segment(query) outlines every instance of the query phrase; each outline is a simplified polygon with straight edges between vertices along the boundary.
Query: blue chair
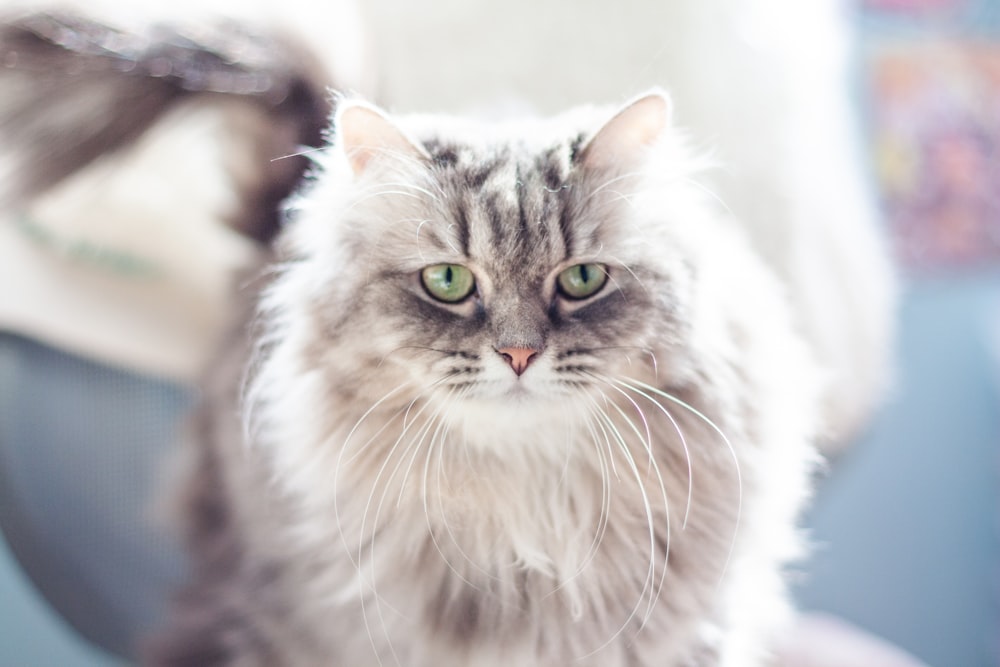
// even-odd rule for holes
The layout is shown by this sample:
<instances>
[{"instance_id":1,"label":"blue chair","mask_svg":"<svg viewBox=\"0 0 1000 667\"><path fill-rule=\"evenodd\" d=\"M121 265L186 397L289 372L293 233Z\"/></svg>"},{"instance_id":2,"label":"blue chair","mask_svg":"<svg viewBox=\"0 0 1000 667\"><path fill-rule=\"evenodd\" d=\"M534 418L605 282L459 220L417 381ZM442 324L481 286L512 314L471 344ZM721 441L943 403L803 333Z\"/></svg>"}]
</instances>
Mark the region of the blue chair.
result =
<instances>
[{"instance_id":1,"label":"blue chair","mask_svg":"<svg viewBox=\"0 0 1000 667\"><path fill-rule=\"evenodd\" d=\"M3 547L0 551L0 592L0 617L4 618L4 641L0 641L0 666L106 665L110 660L92 647L120 656L131 655L135 641L163 618L169 589L183 574L183 558L168 531L153 519L155 501L192 394L184 387L89 361L15 334L1 333L0 338L0 526L3 532Z\"/></svg>"}]
</instances>

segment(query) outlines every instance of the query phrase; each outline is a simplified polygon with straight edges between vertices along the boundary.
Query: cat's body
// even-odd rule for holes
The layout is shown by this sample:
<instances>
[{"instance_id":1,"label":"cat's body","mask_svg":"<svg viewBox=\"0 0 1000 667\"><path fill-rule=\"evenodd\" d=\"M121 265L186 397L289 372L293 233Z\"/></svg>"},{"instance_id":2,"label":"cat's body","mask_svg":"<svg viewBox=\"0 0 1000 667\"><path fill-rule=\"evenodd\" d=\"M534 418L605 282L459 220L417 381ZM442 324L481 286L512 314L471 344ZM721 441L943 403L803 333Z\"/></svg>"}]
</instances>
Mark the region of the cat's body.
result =
<instances>
[{"instance_id":1,"label":"cat's body","mask_svg":"<svg viewBox=\"0 0 1000 667\"><path fill-rule=\"evenodd\" d=\"M394 124L366 105L346 103L316 183L296 202L292 223L278 245L280 270L265 289L254 352L234 346L199 421L202 433L190 514L197 575L172 628L149 653L152 664L491 666L764 665L787 611L780 568L799 549L793 521L806 492L818 422L818 378L776 282L729 215L708 200L691 172L692 159L667 121L667 102L653 93L612 117L611 110L582 110L545 122L495 128L422 117ZM475 284L456 301L433 292L436 274L452 289L468 268ZM247 357L254 358L242 422L236 406Z\"/></svg>"}]
</instances>

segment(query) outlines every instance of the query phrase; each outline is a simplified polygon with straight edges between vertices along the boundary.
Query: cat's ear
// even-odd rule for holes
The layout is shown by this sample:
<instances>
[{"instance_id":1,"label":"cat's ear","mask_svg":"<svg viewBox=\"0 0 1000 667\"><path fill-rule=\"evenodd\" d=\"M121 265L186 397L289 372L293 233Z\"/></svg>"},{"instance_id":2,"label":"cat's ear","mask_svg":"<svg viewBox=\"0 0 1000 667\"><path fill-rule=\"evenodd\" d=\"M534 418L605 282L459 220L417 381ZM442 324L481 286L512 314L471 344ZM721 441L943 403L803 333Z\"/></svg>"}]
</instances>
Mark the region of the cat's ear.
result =
<instances>
[{"instance_id":1,"label":"cat's ear","mask_svg":"<svg viewBox=\"0 0 1000 667\"><path fill-rule=\"evenodd\" d=\"M355 174L360 174L375 161L397 159L429 159L426 151L413 142L392 121L388 116L374 106L358 101L343 101L339 106L335 120L335 135Z\"/></svg>"},{"instance_id":2,"label":"cat's ear","mask_svg":"<svg viewBox=\"0 0 1000 667\"><path fill-rule=\"evenodd\" d=\"M645 149L657 142L669 126L672 113L672 104L664 91L655 89L628 103L600 128L581 150L579 161L586 166L596 168L611 168L631 163L640 158Z\"/></svg>"}]
</instances>

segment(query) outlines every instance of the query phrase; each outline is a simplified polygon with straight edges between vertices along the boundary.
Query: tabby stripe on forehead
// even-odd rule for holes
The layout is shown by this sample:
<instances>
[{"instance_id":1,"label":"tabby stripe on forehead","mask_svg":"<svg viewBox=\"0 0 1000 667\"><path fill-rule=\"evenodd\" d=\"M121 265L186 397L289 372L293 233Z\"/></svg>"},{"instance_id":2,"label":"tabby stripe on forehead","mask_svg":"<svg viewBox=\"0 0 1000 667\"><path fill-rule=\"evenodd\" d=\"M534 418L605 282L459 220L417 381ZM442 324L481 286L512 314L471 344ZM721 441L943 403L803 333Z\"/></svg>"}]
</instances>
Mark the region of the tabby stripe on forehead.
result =
<instances>
[{"instance_id":1,"label":"tabby stripe on forehead","mask_svg":"<svg viewBox=\"0 0 1000 667\"><path fill-rule=\"evenodd\" d=\"M530 189L526 187L522 178L522 172L520 164L515 165L515 190L517 198L519 233L521 242L527 242L531 237L527 212L526 208L531 204L525 201Z\"/></svg>"},{"instance_id":2,"label":"tabby stripe on forehead","mask_svg":"<svg viewBox=\"0 0 1000 667\"><path fill-rule=\"evenodd\" d=\"M574 246L571 228L571 215L569 203L566 198L560 196L560 202L562 205L559 216L559 227L562 235L564 246L564 252L566 257L572 257L574 253Z\"/></svg>"},{"instance_id":3,"label":"tabby stripe on forehead","mask_svg":"<svg viewBox=\"0 0 1000 667\"><path fill-rule=\"evenodd\" d=\"M490 227L494 242L498 244L505 240L507 235L499 204L500 193L492 192L484 197L483 203L484 213Z\"/></svg>"},{"instance_id":4,"label":"tabby stripe on forehead","mask_svg":"<svg viewBox=\"0 0 1000 667\"><path fill-rule=\"evenodd\" d=\"M580 153L586 138L585 134L581 132L570 144L570 161L572 164L576 164L580 155Z\"/></svg>"},{"instance_id":5,"label":"tabby stripe on forehead","mask_svg":"<svg viewBox=\"0 0 1000 667\"><path fill-rule=\"evenodd\" d=\"M461 200L456 200L455 211L455 225L457 230L459 246L463 255L468 258L470 250L469 246L470 240L470 235L468 217L466 211L466 202Z\"/></svg>"},{"instance_id":6,"label":"tabby stripe on forehead","mask_svg":"<svg viewBox=\"0 0 1000 667\"><path fill-rule=\"evenodd\" d=\"M551 223L554 206L553 194L546 192L542 192L540 201L536 210L537 222L536 227L540 245L544 245L551 250Z\"/></svg>"},{"instance_id":7,"label":"tabby stripe on forehead","mask_svg":"<svg viewBox=\"0 0 1000 667\"><path fill-rule=\"evenodd\" d=\"M468 188L475 190L482 188L488 179L502 162L499 158L498 159L485 160L469 167L465 173L465 183Z\"/></svg>"},{"instance_id":8,"label":"tabby stripe on forehead","mask_svg":"<svg viewBox=\"0 0 1000 667\"><path fill-rule=\"evenodd\" d=\"M431 156L435 165L442 168L454 167L458 161L458 153L453 146L443 145L439 140L430 139L423 142L424 147Z\"/></svg>"},{"instance_id":9,"label":"tabby stripe on forehead","mask_svg":"<svg viewBox=\"0 0 1000 667\"><path fill-rule=\"evenodd\" d=\"M537 169L542 175L546 188L551 191L556 191L562 189L564 185L565 171L560 155L564 147L557 146L549 149L538 158L536 165Z\"/></svg>"}]
</instances>

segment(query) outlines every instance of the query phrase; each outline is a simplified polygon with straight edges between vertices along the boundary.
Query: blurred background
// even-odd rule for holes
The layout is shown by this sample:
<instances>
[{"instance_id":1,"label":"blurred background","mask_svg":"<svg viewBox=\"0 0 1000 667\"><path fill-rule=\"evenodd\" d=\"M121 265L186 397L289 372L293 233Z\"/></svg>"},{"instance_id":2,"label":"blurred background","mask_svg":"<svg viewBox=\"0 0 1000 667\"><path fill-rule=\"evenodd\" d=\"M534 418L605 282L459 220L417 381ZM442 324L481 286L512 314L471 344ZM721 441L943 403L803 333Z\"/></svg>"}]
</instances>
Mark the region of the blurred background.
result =
<instances>
[{"instance_id":1,"label":"blurred background","mask_svg":"<svg viewBox=\"0 0 1000 667\"><path fill-rule=\"evenodd\" d=\"M1000 666L1000 497L1000 158L1000 0L858 0L850 5L850 84L859 125L857 140L866 183L877 198L903 284L893 384L888 401L854 446L834 461L806 521L816 552L796 575L796 596L804 609L830 612L893 642L935 667ZM0 641L0 667L98 667L121 664L136 636L154 626L164 611L164 591L181 576L183 562L165 530L149 518L148 500L162 478L165 455L182 435L180 420L195 398L188 377L106 363L0 325ZM582 99L613 101L661 81L663 51L649 28L633 39L629 27L659 21L655 3L623 3L612 10L596 2L489 4L439 0L430 19L423 3L371 0L360 3L370 39L358 48L375 62L375 96L394 108L482 110L523 106L550 112ZM617 37L611 58L602 49L601 35L574 29L586 21ZM419 29L430 22L455 41L421 40ZM520 46L537 39L548 39L545 61ZM488 55L470 63L461 50L474 47ZM64 407L55 419L45 409L54 402ZM106 405L121 406L119 417L106 417ZM568 87L581 99L566 99Z\"/></svg>"},{"instance_id":2,"label":"blurred background","mask_svg":"<svg viewBox=\"0 0 1000 667\"><path fill-rule=\"evenodd\" d=\"M894 389L885 410L854 451L838 462L809 519L818 548L798 592L804 607L835 612L903 646L932 665L981 666L1000 664L998 607L1000 423L1000 155L1000 3L993 0L867 0L858 7L859 45L855 78L871 170L904 283Z\"/></svg>"}]
</instances>

